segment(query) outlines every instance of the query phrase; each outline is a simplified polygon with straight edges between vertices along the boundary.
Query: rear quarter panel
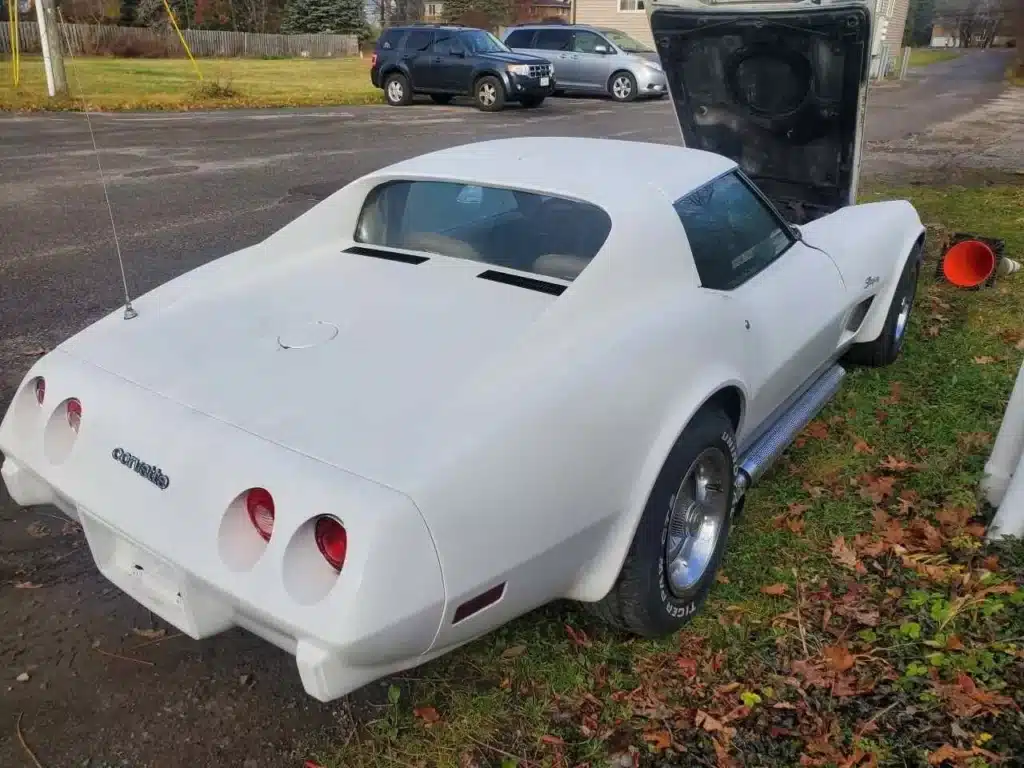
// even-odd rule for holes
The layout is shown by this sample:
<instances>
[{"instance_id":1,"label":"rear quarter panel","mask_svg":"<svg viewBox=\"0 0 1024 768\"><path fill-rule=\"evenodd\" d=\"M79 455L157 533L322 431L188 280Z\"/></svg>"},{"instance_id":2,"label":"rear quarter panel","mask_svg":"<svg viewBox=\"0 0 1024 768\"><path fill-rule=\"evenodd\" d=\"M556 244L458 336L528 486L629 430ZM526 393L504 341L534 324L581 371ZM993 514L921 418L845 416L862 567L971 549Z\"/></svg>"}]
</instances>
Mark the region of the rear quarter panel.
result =
<instances>
[{"instance_id":1,"label":"rear quarter panel","mask_svg":"<svg viewBox=\"0 0 1024 768\"><path fill-rule=\"evenodd\" d=\"M915 208L907 200L892 200L849 206L801 227L807 243L827 252L837 264L849 291L851 306L872 295L876 297L868 313L852 341L858 343L872 341L880 334L901 273L914 246L924 235L925 229Z\"/></svg>"}]
</instances>

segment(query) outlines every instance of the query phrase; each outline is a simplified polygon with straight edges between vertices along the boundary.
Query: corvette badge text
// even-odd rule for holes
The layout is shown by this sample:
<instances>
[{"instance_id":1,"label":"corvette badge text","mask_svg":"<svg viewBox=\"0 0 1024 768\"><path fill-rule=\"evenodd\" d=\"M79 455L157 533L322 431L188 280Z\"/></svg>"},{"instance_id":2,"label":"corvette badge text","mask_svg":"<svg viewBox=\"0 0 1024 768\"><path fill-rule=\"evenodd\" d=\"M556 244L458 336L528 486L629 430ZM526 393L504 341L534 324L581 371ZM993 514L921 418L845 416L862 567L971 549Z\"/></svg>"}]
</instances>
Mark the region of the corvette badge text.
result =
<instances>
[{"instance_id":1,"label":"corvette badge text","mask_svg":"<svg viewBox=\"0 0 1024 768\"><path fill-rule=\"evenodd\" d=\"M165 475L159 467L145 463L135 456L119 447L113 450L112 457L117 461L151 482L162 490L166 490L169 486L170 482L169 478Z\"/></svg>"}]
</instances>

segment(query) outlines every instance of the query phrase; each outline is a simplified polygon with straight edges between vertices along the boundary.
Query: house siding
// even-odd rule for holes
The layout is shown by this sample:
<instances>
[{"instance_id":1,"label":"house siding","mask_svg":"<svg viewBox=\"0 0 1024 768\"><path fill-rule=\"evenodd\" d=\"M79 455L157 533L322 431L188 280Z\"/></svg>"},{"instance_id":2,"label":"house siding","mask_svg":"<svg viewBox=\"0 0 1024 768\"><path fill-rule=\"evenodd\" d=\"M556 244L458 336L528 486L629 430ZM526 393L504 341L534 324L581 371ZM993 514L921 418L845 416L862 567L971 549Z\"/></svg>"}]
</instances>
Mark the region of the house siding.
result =
<instances>
[{"instance_id":1,"label":"house siding","mask_svg":"<svg viewBox=\"0 0 1024 768\"><path fill-rule=\"evenodd\" d=\"M653 39L646 11L636 11L620 12L618 0L576 0L575 7L575 23L580 24L613 28L630 35L639 41L653 46Z\"/></svg>"}]
</instances>

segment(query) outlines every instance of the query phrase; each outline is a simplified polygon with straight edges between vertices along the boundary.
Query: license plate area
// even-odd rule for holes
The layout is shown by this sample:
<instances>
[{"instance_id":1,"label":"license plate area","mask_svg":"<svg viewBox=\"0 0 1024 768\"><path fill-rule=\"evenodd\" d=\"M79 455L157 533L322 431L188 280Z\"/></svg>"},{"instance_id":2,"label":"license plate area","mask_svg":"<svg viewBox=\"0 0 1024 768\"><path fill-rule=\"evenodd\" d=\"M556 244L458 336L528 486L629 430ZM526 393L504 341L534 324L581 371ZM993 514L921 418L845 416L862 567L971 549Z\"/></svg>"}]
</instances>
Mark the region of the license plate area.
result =
<instances>
[{"instance_id":1,"label":"license plate area","mask_svg":"<svg viewBox=\"0 0 1024 768\"><path fill-rule=\"evenodd\" d=\"M550 82L549 77L541 77L540 80L540 85L543 86L548 86Z\"/></svg>"},{"instance_id":2,"label":"license plate area","mask_svg":"<svg viewBox=\"0 0 1024 768\"><path fill-rule=\"evenodd\" d=\"M182 605L181 580L177 569L153 555L122 538L117 538L115 560L118 569L141 589L162 602L180 608Z\"/></svg>"}]
</instances>

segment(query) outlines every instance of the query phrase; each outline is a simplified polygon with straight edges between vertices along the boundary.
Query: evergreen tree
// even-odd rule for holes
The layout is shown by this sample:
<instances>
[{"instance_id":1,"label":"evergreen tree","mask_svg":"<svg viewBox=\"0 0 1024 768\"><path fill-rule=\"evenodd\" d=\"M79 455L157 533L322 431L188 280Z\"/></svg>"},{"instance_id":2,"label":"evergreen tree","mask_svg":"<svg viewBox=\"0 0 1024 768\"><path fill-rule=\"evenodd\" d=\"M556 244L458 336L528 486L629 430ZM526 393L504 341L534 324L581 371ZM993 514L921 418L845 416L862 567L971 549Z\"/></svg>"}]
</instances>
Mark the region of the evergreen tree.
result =
<instances>
[{"instance_id":1,"label":"evergreen tree","mask_svg":"<svg viewBox=\"0 0 1024 768\"><path fill-rule=\"evenodd\" d=\"M286 34L304 33L362 33L366 27L365 9L363 0L291 0L286 7L280 30Z\"/></svg>"}]
</instances>

